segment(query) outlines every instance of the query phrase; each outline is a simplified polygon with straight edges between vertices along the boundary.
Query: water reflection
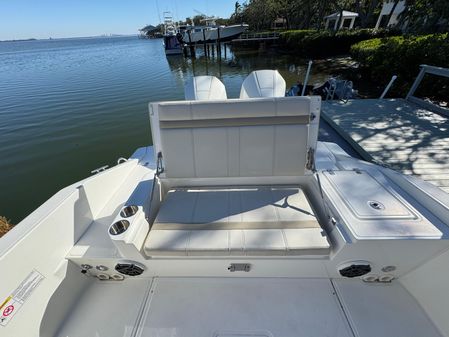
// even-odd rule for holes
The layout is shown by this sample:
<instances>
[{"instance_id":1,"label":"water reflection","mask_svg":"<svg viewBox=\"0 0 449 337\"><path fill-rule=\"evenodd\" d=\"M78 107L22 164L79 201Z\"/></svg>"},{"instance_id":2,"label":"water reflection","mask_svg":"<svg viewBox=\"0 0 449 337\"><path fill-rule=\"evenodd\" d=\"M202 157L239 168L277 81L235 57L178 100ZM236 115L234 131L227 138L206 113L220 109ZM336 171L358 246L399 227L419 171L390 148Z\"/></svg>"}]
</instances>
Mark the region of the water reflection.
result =
<instances>
[{"instance_id":1,"label":"water reflection","mask_svg":"<svg viewBox=\"0 0 449 337\"><path fill-rule=\"evenodd\" d=\"M239 96L241 84L250 71L261 69L278 69L287 82L287 87L304 78L308 60L292 55L281 54L275 49L260 50L236 49L228 45L222 48L221 55L217 56L216 52L207 58L201 45L197 49L195 59L174 56L166 57L161 40L142 40L132 37L80 39L0 43L0 158L9 158L0 162L0 215L6 216L16 223L59 189L85 177L95 168L108 164L113 165L119 157L127 157L138 147L151 144L151 137L148 126L148 102L184 99L184 82L193 76L202 75L213 75L221 79L226 86L228 97L234 98ZM321 82L338 69L338 60L315 61L312 71L310 83Z\"/></svg>"}]
</instances>

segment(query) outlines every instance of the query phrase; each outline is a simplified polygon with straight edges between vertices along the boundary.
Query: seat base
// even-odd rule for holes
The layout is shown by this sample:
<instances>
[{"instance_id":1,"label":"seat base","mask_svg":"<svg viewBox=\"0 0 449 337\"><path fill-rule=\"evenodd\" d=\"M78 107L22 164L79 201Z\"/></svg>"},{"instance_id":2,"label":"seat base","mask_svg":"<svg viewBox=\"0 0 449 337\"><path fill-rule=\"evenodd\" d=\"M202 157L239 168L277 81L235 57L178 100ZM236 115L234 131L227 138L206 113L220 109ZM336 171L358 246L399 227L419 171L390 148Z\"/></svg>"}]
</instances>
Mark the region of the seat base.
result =
<instances>
[{"instance_id":1,"label":"seat base","mask_svg":"<svg viewBox=\"0 0 449 337\"><path fill-rule=\"evenodd\" d=\"M329 255L330 245L303 191L298 187L253 187L251 188L206 188L190 189L180 188L169 191L158 213L144 246L144 251L147 256L200 255L268 256L273 255Z\"/></svg>"}]
</instances>

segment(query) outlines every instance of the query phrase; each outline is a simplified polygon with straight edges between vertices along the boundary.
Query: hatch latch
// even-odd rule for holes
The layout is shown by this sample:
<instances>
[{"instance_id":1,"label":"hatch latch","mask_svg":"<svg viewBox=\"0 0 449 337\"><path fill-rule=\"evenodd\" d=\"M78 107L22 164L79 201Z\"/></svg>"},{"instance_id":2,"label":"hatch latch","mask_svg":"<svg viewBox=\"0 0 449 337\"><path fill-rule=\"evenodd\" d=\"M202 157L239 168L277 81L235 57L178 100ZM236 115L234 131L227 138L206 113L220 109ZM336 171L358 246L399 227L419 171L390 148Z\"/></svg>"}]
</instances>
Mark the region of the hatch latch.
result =
<instances>
[{"instance_id":1,"label":"hatch latch","mask_svg":"<svg viewBox=\"0 0 449 337\"><path fill-rule=\"evenodd\" d=\"M245 263L231 263L228 268L229 271L231 272L235 272L240 271L249 272L251 269L251 264Z\"/></svg>"}]
</instances>

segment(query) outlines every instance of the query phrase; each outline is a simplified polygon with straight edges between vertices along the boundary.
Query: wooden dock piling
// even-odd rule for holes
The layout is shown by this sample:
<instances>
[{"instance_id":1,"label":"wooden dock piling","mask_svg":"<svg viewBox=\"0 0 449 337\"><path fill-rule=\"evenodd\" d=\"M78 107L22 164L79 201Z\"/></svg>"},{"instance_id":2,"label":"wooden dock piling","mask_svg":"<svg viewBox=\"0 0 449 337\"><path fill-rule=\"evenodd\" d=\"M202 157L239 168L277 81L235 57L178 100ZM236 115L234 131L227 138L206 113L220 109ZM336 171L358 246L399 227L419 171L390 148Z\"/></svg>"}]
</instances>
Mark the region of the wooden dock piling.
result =
<instances>
[{"instance_id":1,"label":"wooden dock piling","mask_svg":"<svg viewBox=\"0 0 449 337\"><path fill-rule=\"evenodd\" d=\"M189 43L190 55L193 59L194 58L196 57L196 53L195 48L196 44L192 44L191 35L191 34L190 30L187 30L188 37Z\"/></svg>"},{"instance_id":2,"label":"wooden dock piling","mask_svg":"<svg viewBox=\"0 0 449 337\"><path fill-rule=\"evenodd\" d=\"M221 56L221 52L220 48L221 50L220 41L220 27L217 27L217 38L216 42L217 52L217 56L219 57Z\"/></svg>"},{"instance_id":3,"label":"wooden dock piling","mask_svg":"<svg viewBox=\"0 0 449 337\"><path fill-rule=\"evenodd\" d=\"M203 37L204 53L207 58L208 56L208 50L206 41L205 32L203 28L202 31Z\"/></svg>"}]
</instances>

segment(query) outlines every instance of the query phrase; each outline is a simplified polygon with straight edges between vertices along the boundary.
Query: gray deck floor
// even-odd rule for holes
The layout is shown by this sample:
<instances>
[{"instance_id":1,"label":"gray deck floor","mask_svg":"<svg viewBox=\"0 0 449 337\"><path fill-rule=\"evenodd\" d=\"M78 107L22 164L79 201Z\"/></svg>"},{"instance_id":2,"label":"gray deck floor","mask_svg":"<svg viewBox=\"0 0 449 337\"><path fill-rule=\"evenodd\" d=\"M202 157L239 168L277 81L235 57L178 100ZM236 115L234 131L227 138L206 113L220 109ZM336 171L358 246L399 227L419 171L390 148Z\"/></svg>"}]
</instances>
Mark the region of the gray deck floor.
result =
<instances>
[{"instance_id":1,"label":"gray deck floor","mask_svg":"<svg viewBox=\"0 0 449 337\"><path fill-rule=\"evenodd\" d=\"M427 110L403 99L392 99L386 100L372 99L351 100L345 104L338 102L323 102L323 119L329 123L342 137L346 139L365 160L370 160L406 174L414 175L439 187L449 193L449 118Z\"/></svg>"},{"instance_id":2,"label":"gray deck floor","mask_svg":"<svg viewBox=\"0 0 449 337\"><path fill-rule=\"evenodd\" d=\"M383 336L406 337L442 337L418 303L398 281L388 285L363 283L358 280L339 280L299 278L218 277L212 278L158 277L153 279L144 278L128 279L121 282L93 280L78 299L67 317L61 322L61 326L55 337L166 337L171 336L194 337L295 337L299 336L328 337L348 337L353 336L374 337Z\"/></svg>"}]
</instances>

